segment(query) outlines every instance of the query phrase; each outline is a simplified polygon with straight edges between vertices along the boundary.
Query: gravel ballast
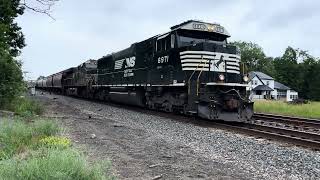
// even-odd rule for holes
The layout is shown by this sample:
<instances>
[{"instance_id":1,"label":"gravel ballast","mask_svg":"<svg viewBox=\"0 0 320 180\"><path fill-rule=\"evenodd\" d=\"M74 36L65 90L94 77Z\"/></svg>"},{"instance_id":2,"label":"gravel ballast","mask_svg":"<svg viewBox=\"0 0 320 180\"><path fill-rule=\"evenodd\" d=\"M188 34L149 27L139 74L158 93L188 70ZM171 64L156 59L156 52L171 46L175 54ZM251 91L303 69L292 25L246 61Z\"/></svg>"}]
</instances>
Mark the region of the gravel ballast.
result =
<instances>
[{"instance_id":1,"label":"gravel ballast","mask_svg":"<svg viewBox=\"0 0 320 180\"><path fill-rule=\"evenodd\" d=\"M69 97L44 94L35 98L42 101L48 109L46 116L53 117L65 117L60 119L69 130L71 138L80 144L87 145L92 158L108 158L112 161L114 173L121 179L150 179L154 178L173 179L320 179L320 153L315 151L287 145L276 142L246 136L219 129L203 127L159 115L155 112L142 110L123 108L119 105L110 105ZM94 134L94 138L90 137Z\"/></svg>"}]
</instances>

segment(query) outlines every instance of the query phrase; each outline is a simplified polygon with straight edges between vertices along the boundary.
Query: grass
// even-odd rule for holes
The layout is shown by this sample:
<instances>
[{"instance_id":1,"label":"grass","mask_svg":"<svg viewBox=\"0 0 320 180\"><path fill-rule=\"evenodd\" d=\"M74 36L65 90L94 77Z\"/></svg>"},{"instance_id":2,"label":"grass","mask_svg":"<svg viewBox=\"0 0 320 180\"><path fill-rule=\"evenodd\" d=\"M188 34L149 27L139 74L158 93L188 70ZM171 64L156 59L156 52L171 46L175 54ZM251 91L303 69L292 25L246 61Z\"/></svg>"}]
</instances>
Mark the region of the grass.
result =
<instances>
[{"instance_id":1,"label":"grass","mask_svg":"<svg viewBox=\"0 0 320 180\"><path fill-rule=\"evenodd\" d=\"M104 168L110 166L107 164L103 166L95 164L96 165L91 165L87 163L86 158L82 154L75 150L70 148L66 149L44 148L45 149L40 149L29 154L27 159L23 160L17 158L4 161L0 162L0 177L4 179L24 179L28 180L35 179L58 179L71 180L75 179L80 180L89 180L108 179L112 179L112 177L108 178L109 177L104 176Z\"/></svg>"},{"instance_id":2,"label":"grass","mask_svg":"<svg viewBox=\"0 0 320 180\"><path fill-rule=\"evenodd\" d=\"M285 103L287 102L277 101L259 100L254 102L254 108L255 112L259 112L276 114L292 116L296 116L300 117L311 118L320 119L320 102L311 102L307 104L297 105L291 104Z\"/></svg>"},{"instance_id":3,"label":"grass","mask_svg":"<svg viewBox=\"0 0 320 180\"><path fill-rule=\"evenodd\" d=\"M48 136L55 135L59 132L59 128L57 124L52 121L48 120L37 120L33 123L28 123L19 118L14 120L1 120L0 125L0 160L3 159L11 158L14 154L19 153L28 148L35 145L37 141L43 137Z\"/></svg>"},{"instance_id":4,"label":"grass","mask_svg":"<svg viewBox=\"0 0 320 180\"><path fill-rule=\"evenodd\" d=\"M19 179L35 180L40 179L71 179L88 180L111 179L115 178L106 174L111 164L107 161L103 161L99 164L95 163L89 164L85 156L81 153L71 146L71 141L65 137L59 136L61 129L55 121L49 120L33 119L31 122L29 118L14 117L15 119L8 120L4 119L0 119L0 179L8 179L12 180Z\"/></svg>"},{"instance_id":5,"label":"grass","mask_svg":"<svg viewBox=\"0 0 320 180\"><path fill-rule=\"evenodd\" d=\"M15 112L17 115L25 117L31 117L35 115L41 115L44 111L44 110L43 106L34 100L29 99L31 98L25 97L17 97L8 104L7 103L4 107L4 109Z\"/></svg>"}]
</instances>

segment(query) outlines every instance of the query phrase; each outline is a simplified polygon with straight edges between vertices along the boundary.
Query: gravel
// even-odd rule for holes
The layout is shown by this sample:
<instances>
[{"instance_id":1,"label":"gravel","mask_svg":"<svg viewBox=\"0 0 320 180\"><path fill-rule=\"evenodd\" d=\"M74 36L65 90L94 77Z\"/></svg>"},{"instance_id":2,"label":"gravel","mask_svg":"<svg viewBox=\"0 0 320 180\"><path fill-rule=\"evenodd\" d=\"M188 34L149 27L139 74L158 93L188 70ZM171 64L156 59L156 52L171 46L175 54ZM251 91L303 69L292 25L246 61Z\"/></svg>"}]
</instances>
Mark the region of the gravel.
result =
<instances>
[{"instance_id":1,"label":"gravel","mask_svg":"<svg viewBox=\"0 0 320 180\"><path fill-rule=\"evenodd\" d=\"M180 153L185 153L186 157L192 155L192 159L198 158L208 160L208 166L212 166L212 162L218 163L222 167L221 171L227 172L231 176L225 177L219 177L219 179L233 179L237 178L250 179L320 179L320 153L315 151L310 150L266 140L246 136L229 132L224 130L200 127L193 124L179 121L163 116L159 116L155 111L153 116L152 111L147 113L143 109L141 113L135 108L122 108L118 105L108 105L75 98L52 95L45 95L51 99L56 96L55 101L71 106L83 113L95 117L102 117L113 120L116 128L126 127L143 130L146 134L144 142L160 142L160 149L162 144L172 144L176 147L180 147ZM170 158L174 157L177 152L168 148L166 156ZM162 164L160 164L149 165L149 169L155 169ZM201 176L201 171L196 178L212 179L212 177ZM189 153L182 150L187 148ZM126 133L131 134L128 130ZM203 173L208 175L208 172Z\"/></svg>"}]
</instances>

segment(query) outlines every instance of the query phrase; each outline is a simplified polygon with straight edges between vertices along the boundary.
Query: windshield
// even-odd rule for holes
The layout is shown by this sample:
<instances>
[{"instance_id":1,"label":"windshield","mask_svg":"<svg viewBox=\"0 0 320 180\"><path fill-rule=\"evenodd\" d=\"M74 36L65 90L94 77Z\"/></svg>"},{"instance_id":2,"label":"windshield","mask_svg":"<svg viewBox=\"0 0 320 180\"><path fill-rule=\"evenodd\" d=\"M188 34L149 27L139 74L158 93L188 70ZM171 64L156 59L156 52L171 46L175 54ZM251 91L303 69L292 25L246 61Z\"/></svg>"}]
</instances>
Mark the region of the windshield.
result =
<instances>
[{"instance_id":1,"label":"windshield","mask_svg":"<svg viewBox=\"0 0 320 180\"><path fill-rule=\"evenodd\" d=\"M223 45L227 44L226 37L226 36L215 34L217 33L208 32L190 31L180 31L178 34L178 43L179 47L188 46L199 43L206 42L218 44Z\"/></svg>"}]
</instances>

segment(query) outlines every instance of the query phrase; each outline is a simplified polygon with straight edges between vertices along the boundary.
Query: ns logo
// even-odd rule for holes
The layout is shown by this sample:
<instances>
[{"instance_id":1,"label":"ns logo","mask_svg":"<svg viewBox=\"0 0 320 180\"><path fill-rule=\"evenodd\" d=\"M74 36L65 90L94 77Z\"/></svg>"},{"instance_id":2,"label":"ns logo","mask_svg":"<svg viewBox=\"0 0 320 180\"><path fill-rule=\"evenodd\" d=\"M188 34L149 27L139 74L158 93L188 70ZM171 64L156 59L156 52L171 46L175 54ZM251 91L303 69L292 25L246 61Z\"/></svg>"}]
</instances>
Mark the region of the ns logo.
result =
<instances>
[{"instance_id":1,"label":"ns logo","mask_svg":"<svg viewBox=\"0 0 320 180\"><path fill-rule=\"evenodd\" d=\"M136 60L135 56L128 58L124 58L126 59L126 63L125 68L132 67L136 66L135 65L135 58Z\"/></svg>"},{"instance_id":2,"label":"ns logo","mask_svg":"<svg viewBox=\"0 0 320 180\"><path fill-rule=\"evenodd\" d=\"M116 59L114 68L115 70L120 69L122 69L124 60L126 62L125 67L126 68L131 68L135 66L135 62L136 58L135 56L126 58L118 60L117 61Z\"/></svg>"}]
</instances>

